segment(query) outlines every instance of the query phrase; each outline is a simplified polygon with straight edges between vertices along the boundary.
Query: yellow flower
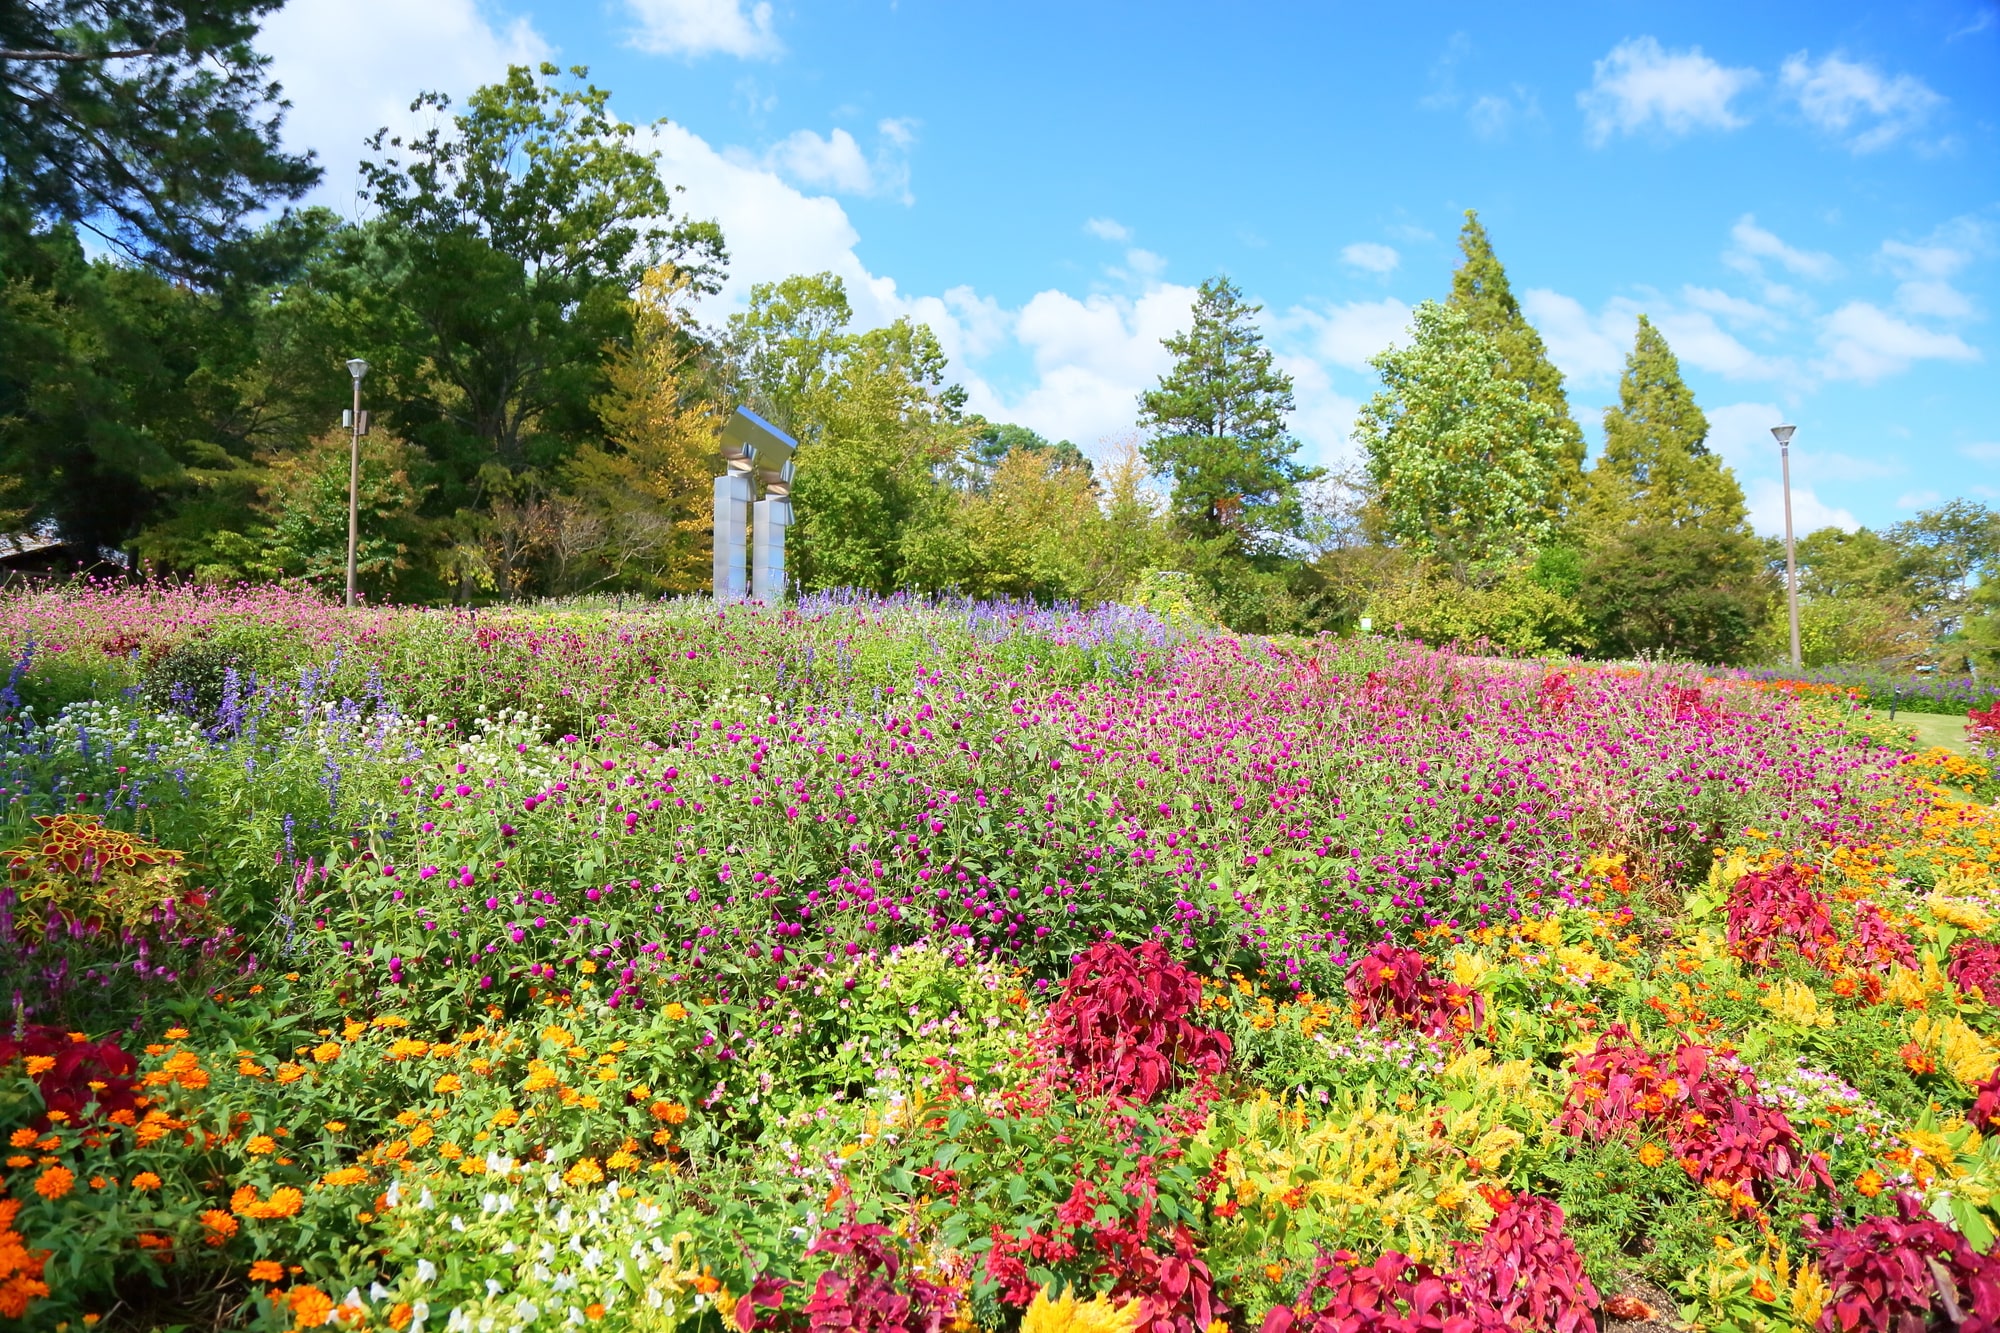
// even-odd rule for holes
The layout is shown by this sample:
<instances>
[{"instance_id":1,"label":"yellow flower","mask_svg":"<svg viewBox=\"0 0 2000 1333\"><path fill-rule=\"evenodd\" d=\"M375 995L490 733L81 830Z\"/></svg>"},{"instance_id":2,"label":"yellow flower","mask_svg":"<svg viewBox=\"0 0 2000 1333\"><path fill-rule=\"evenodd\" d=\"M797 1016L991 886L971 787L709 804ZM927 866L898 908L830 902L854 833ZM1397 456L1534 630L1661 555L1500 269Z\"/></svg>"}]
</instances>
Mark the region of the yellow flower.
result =
<instances>
[{"instance_id":1,"label":"yellow flower","mask_svg":"<svg viewBox=\"0 0 2000 1333\"><path fill-rule=\"evenodd\" d=\"M663 1012L665 1017L673 1021L680 1021L687 1017L688 1013L684 1006L677 1002L671 1002L665 1006Z\"/></svg>"},{"instance_id":2,"label":"yellow flower","mask_svg":"<svg viewBox=\"0 0 2000 1333\"><path fill-rule=\"evenodd\" d=\"M253 1155L266 1155L275 1151L275 1141L269 1135L256 1135L249 1139L245 1146L246 1152Z\"/></svg>"},{"instance_id":3,"label":"yellow flower","mask_svg":"<svg viewBox=\"0 0 2000 1333\"><path fill-rule=\"evenodd\" d=\"M1797 980L1785 980L1778 983L1761 1001L1762 1005L1780 1020L1801 1028L1832 1027L1836 1021L1833 1013L1819 1007L1815 991Z\"/></svg>"},{"instance_id":4,"label":"yellow flower","mask_svg":"<svg viewBox=\"0 0 2000 1333\"><path fill-rule=\"evenodd\" d=\"M1649 1168L1659 1167L1666 1159L1667 1153L1657 1144L1648 1142L1641 1146L1638 1153L1639 1159L1643 1165Z\"/></svg>"},{"instance_id":5,"label":"yellow flower","mask_svg":"<svg viewBox=\"0 0 2000 1333\"><path fill-rule=\"evenodd\" d=\"M1059 1299L1051 1300L1047 1289L1038 1292L1026 1311L1021 1324L1021 1333L1135 1333L1141 1308L1138 1301L1115 1303L1105 1294L1100 1294L1089 1301L1080 1301L1067 1286Z\"/></svg>"},{"instance_id":6,"label":"yellow flower","mask_svg":"<svg viewBox=\"0 0 2000 1333\"><path fill-rule=\"evenodd\" d=\"M338 1058L341 1053L341 1046L329 1041L314 1047L311 1054L315 1062L323 1064L328 1063Z\"/></svg>"},{"instance_id":7,"label":"yellow flower","mask_svg":"<svg viewBox=\"0 0 2000 1333\"><path fill-rule=\"evenodd\" d=\"M1994 923L1993 915L1977 904L1949 897L1941 892L1934 892L1926 900L1926 905L1939 920L1975 934L1982 934L1991 929Z\"/></svg>"},{"instance_id":8,"label":"yellow flower","mask_svg":"<svg viewBox=\"0 0 2000 1333\"><path fill-rule=\"evenodd\" d=\"M368 1178L368 1171L358 1166L350 1166L332 1170L322 1177L322 1184L331 1187L341 1187L365 1183Z\"/></svg>"},{"instance_id":9,"label":"yellow flower","mask_svg":"<svg viewBox=\"0 0 2000 1333\"><path fill-rule=\"evenodd\" d=\"M596 1158L586 1157L580 1159L564 1172L563 1179L572 1186L600 1183L604 1178L603 1171Z\"/></svg>"},{"instance_id":10,"label":"yellow flower","mask_svg":"<svg viewBox=\"0 0 2000 1333\"><path fill-rule=\"evenodd\" d=\"M441 1094L455 1093L461 1091L463 1087L462 1079L457 1074L446 1074L439 1077L434 1084L434 1091Z\"/></svg>"},{"instance_id":11,"label":"yellow flower","mask_svg":"<svg viewBox=\"0 0 2000 1333\"><path fill-rule=\"evenodd\" d=\"M27 1074L32 1077L38 1077L52 1069L56 1062L54 1058L49 1056L28 1056L25 1062Z\"/></svg>"}]
</instances>

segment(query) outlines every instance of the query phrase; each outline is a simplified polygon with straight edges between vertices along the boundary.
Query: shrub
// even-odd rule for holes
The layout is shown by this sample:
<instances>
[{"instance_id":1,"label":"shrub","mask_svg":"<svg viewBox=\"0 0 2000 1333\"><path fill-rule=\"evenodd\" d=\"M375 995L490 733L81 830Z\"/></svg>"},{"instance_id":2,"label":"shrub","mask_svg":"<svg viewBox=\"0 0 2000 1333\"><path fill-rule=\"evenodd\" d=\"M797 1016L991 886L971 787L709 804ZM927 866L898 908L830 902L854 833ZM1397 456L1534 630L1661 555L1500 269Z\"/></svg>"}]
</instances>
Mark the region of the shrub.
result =
<instances>
[{"instance_id":1,"label":"shrub","mask_svg":"<svg viewBox=\"0 0 2000 1333\"><path fill-rule=\"evenodd\" d=\"M1726 906L1728 944L1741 959L1754 965L1771 965L1780 955L1783 945L1789 941L1803 957L1817 961L1835 940L1828 901L1810 889L1812 870L1785 862L1769 870L1744 873L1731 887Z\"/></svg>"},{"instance_id":2,"label":"shrub","mask_svg":"<svg viewBox=\"0 0 2000 1333\"><path fill-rule=\"evenodd\" d=\"M1962 1236L1924 1214L1920 1201L1906 1194L1897 1199L1897 1215L1865 1218L1851 1227L1836 1226L1824 1231L1809 1226L1808 1237L1818 1246L1829 1293L1819 1327L1829 1333L1924 1333L1927 1329L1955 1326L1959 1333L1991 1333L2000 1327L2000 1255L1974 1252Z\"/></svg>"},{"instance_id":3,"label":"shrub","mask_svg":"<svg viewBox=\"0 0 2000 1333\"><path fill-rule=\"evenodd\" d=\"M1131 950L1108 940L1094 945L1076 959L1059 1000L1049 1010L1046 1034L1078 1080L1092 1093L1150 1103L1176 1086L1178 1068L1192 1069L1203 1077L1215 1075L1227 1061L1232 1047L1227 1035L1188 1020L1201 998L1201 982L1156 942L1148 941Z\"/></svg>"},{"instance_id":4,"label":"shrub","mask_svg":"<svg viewBox=\"0 0 2000 1333\"><path fill-rule=\"evenodd\" d=\"M1474 989L1435 977L1422 953L1383 940L1356 962L1349 971L1346 986L1354 1004L1357 1021L1364 1024L1400 1023L1435 1036L1459 1034L1476 1028L1484 1016L1483 997Z\"/></svg>"},{"instance_id":5,"label":"shrub","mask_svg":"<svg viewBox=\"0 0 2000 1333\"><path fill-rule=\"evenodd\" d=\"M1946 971L1950 981L1969 994L1977 994L1985 1003L2000 1007L2000 942L1968 937L1957 942L1952 948Z\"/></svg>"}]
</instances>

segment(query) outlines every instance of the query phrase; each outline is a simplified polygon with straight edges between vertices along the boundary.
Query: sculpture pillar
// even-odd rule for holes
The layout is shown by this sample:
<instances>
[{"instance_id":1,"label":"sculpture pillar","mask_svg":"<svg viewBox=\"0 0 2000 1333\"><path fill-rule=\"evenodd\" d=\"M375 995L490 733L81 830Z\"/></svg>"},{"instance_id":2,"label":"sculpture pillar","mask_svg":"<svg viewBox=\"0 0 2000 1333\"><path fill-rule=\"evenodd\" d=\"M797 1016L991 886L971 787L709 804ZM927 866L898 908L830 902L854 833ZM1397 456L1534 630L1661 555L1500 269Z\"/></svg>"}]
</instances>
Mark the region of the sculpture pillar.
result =
<instances>
[{"instance_id":1,"label":"sculpture pillar","mask_svg":"<svg viewBox=\"0 0 2000 1333\"><path fill-rule=\"evenodd\" d=\"M782 600L786 589L785 535L794 518L789 497L796 441L749 410L739 407L725 424L721 436L721 453L726 473L715 480L714 558L714 596L718 601L739 600L748 595L770 604ZM745 537L750 538L752 578L745 579ZM760 484L765 497L753 503L753 478Z\"/></svg>"}]
</instances>

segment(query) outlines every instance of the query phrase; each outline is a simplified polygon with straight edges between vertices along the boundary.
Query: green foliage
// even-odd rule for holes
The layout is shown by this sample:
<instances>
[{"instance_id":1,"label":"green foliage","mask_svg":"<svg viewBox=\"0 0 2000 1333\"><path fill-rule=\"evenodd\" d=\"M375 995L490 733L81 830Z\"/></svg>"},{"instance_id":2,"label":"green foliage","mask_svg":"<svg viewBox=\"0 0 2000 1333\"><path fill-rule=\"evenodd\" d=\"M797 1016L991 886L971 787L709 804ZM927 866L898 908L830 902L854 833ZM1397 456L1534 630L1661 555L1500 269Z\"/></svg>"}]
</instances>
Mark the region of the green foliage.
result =
<instances>
[{"instance_id":1,"label":"green foliage","mask_svg":"<svg viewBox=\"0 0 2000 1333\"><path fill-rule=\"evenodd\" d=\"M1439 558L1456 571L1537 547L1553 532L1556 516L1552 499L1563 462L1562 437L1539 402L1508 371L1498 344L1455 309L1426 301L1414 312L1412 344L1387 350L1372 361L1385 385L1364 407L1356 427L1385 532L1417 554Z\"/></svg>"},{"instance_id":2,"label":"green foliage","mask_svg":"<svg viewBox=\"0 0 2000 1333\"><path fill-rule=\"evenodd\" d=\"M1605 410L1605 448L1590 475L1584 521L1594 526L1702 527L1721 532L1745 529L1745 499L1730 470L1706 447L1707 421L1681 377L1678 362L1657 328L1642 314L1620 384L1620 405Z\"/></svg>"},{"instance_id":3,"label":"green foliage","mask_svg":"<svg viewBox=\"0 0 2000 1333\"><path fill-rule=\"evenodd\" d=\"M1454 272L1449 304L1465 316L1472 328L1495 342L1497 372L1520 384L1540 410L1544 425L1554 436L1556 460L1551 476L1559 510L1566 511L1582 497L1585 448L1582 432L1570 414L1562 375L1549 358L1540 335L1522 314L1507 277L1475 212L1467 209L1460 239L1463 262Z\"/></svg>"},{"instance_id":4,"label":"green foliage","mask_svg":"<svg viewBox=\"0 0 2000 1333\"><path fill-rule=\"evenodd\" d=\"M1612 656L1660 655L1720 665L1745 659L1769 612L1773 589L1761 575L1758 544L1745 533L1707 529L1640 526L1621 529L1591 548L1586 558L1584 582L1591 627L1603 651Z\"/></svg>"},{"instance_id":5,"label":"green foliage","mask_svg":"<svg viewBox=\"0 0 2000 1333\"><path fill-rule=\"evenodd\" d=\"M1368 604L1368 612L1378 632L1397 632L1435 644L1475 644L1483 641L1510 652L1526 654L1568 654L1587 650L1592 640L1582 611L1573 596L1553 584L1538 562L1516 561L1496 571L1490 582L1476 583L1454 578L1450 571L1429 563L1412 564L1397 580L1379 589Z\"/></svg>"},{"instance_id":6,"label":"green foliage","mask_svg":"<svg viewBox=\"0 0 2000 1333\"><path fill-rule=\"evenodd\" d=\"M1228 534L1253 554L1299 529L1303 517L1297 488L1319 474L1294 462L1297 443L1288 433L1286 417L1293 407L1291 378L1280 371L1253 320L1262 307L1248 304L1227 277L1215 277L1200 285L1189 332L1162 340L1176 361L1156 387L1141 394L1139 422L1149 432L1144 452L1148 463L1171 483L1174 518L1193 539L1207 540Z\"/></svg>"},{"instance_id":7,"label":"green foliage","mask_svg":"<svg viewBox=\"0 0 2000 1333\"><path fill-rule=\"evenodd\" d=\"M278 87L265 79L269 60L252 47L259 24L282 0L54 0L0 10L0 110L0 232L17 234L35 222L89 227L131 257L181 277L211 281L252 259L245 222L260 209L300 197L321 175L309 156L280 151Z\"/></svg>"}]
</instances>

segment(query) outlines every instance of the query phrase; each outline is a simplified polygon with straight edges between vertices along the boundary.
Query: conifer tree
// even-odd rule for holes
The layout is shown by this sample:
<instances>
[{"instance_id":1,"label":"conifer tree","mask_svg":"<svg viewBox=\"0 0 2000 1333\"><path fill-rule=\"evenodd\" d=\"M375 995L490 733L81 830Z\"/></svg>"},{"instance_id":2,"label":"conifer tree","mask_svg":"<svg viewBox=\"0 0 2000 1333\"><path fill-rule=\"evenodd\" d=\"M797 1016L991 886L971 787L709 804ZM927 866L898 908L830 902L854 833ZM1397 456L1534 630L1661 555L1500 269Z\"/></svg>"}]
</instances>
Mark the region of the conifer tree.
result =
<instances>
[{"instance_id":1,"label":"conifer tree","mask_svg":"<svg viewBox=\"0 0 2000 1333\"><path fill-rule=\"evenodd\" d=\"M1498 351L1500 372L1522 384L1542 411L1543 422L1556 435L1558 460L1553 482L1557 510L1565 513L1582 498L1585 445L1581 431L1570 413L1561 372L1549 359L1544 341L1524 316L1475 211L1467 209L1460 239L1463 262L1455 271L1449 304L1466 316L1472 329L1492 340Z\"/></svg>"},{"instance_id":2,"label":"conifer tree","mask_svg":"<svg viewBox=\"0 0 2000 1333\"><path fill-rule=\"evenodd\" d=\"M1253 319L1262 307L1247 303L1233 283L1220 275L1201 284L1189 332L1162 340L1176 360L1155 389L1140 395L1140 424L1151 433L1145 444L1145 460L1171 483L1174 514L1188 534L1206 540L1230 534L1254 549L1297 531L1303 519L1298 487L1321 474L1294 461L1298 441L1288 431L1286 417L1293 407L1291 378L1278 368Z\"/></svg>"},{"instance_id":3,"label":"conifer tree","mask_svg":"<svg viewBox=\"0 0 2000 1333\"><path fill-rule=\"evenodd\" d=\"M1706 446L1708 422L1681 376L1678 362L1660 331L1642 314L1620 384L1620 405L1605 410L1605 448L1590 476L1585 511L1586 526L1600 530L1615 527L1705 528L1716 531L1742 531L1745 518L1745 496L1729 468Z\"/></svg>"}]
</instances>

